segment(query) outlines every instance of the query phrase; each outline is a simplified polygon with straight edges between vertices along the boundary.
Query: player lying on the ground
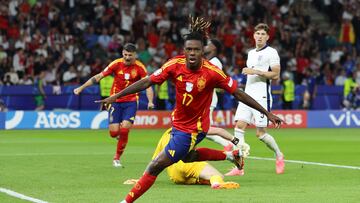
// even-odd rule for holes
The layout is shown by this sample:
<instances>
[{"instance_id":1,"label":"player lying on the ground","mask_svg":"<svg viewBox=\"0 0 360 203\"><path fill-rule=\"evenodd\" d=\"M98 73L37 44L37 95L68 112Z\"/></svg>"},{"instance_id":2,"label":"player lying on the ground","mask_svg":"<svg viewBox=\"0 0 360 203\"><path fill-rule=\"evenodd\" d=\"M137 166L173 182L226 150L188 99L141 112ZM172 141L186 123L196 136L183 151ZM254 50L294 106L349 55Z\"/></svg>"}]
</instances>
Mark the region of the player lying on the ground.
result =
<instances>
[{"instance_id":1,"label":"player lying on the ground","mask_svg":"<svg viewBox=\"0 0 360 203\"><path fill-rule=\"evenodd\" d=\"M166 168L170 180L177 184L196 185L211 185L211 188L216 189L233 189L241 187L237 182L225 182L222 174L218 170L208 163L204 161L199 162L185 163L180 160L180 161ZM155 159L158 154L163 150L170 140L171 128L164 133L159 141L154 153L152 159ZM245 145L237 147L241 148L245 158L249 153L250 148L246 143ZM235 144L237 144L237 138L230 136L228 137L224 137L225 139L230 140ZM124 182L124 184L134 184L138 181L135 179L131 179Z\"/></svg>"}]
</instances>

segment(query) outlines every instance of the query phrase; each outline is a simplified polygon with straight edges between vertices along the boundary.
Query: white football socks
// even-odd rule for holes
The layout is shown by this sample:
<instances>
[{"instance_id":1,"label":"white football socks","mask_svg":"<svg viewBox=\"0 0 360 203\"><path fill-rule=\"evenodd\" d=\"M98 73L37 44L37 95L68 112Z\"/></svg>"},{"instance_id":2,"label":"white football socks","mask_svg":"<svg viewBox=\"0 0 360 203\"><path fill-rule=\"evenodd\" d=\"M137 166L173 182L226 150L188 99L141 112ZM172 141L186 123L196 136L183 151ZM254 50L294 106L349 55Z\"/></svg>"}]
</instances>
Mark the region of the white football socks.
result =
<instances>
[{"instance_id":1,"label":"white football socks","mask_svg":"<svg viewBox=\"0 0 360 203\"><path fill-rule=\"evenodd\" d=\"M244 136L244 132L243 130L238 128L234 128L234 136L239 139L239 143L242 144L246 143L245 142Z\"/></svg>"},{"instance_id":2,"label":"white football socks","mask_svg":"<svg viewBox=\"0 0 360 203\"><path fill-rule=\"evenodd\" d=\"M278 157L282 157L283 155L278 146L275 140L270 134L266 133L265 134L259 137L259 139L267 145L271 150L275 152L277 158Z\"/></svg>"},{"instance_id":3,"label":"white football socks","mask_svg":"<svg viewBox=\"0 0 360 203\"><path fill-rule=\"evenodd\" d=\"M224 152L226 156L226 160L233 161L234 159L234 157L232 151L226 151Z\"/></svg>"}]
</instances>

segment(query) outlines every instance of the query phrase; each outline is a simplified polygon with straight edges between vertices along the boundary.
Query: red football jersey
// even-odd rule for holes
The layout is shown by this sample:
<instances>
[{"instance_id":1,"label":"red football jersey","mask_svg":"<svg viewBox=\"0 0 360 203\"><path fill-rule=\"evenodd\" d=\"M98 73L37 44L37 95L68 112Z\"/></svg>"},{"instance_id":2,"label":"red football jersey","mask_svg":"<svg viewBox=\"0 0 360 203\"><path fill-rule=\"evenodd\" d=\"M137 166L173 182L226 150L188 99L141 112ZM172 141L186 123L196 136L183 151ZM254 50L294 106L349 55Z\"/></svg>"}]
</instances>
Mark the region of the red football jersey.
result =
<instances>
[{"instance_id":1,"label":"red football jersey","mask_svg":"<svg viewBox=\"0 0 360 203\"><path fill-rule=\"evenodd\" d=\"M206 60L202 58L202 65L200 69L193 71L187 68L185 56L179 56L169 60L159 69L152 74L150 78L153 83L159 84L170 78L175 85L176 91L176 105L174 110L172 113L172 118L173 126L177 129L188 133L203 132L207 132L210 125L209 112L214 88L221 88L231 93L235 91L238 84L229 77L221 70Z\"/></svg>"},{"instance_id":2,"label":"red football jersey","mask_svg":"<svg viewBox=\"0 0 360 203\"><path fill-rule=\"evenodd\" d=\"M105 76L112 74L114 75L114 81L109 95L113 95L119 92L128 86L143 78L147 76L147 72L145 67L140 61L136 60L134 64L127 66L124 64L124 60L125 59L121 58L115 60L106 67L101 73ZM116 102L124 102L137 101L138 99L138 95L136 92L135 94L131 94L117 99Z\"/></svg>"}]
</instances>

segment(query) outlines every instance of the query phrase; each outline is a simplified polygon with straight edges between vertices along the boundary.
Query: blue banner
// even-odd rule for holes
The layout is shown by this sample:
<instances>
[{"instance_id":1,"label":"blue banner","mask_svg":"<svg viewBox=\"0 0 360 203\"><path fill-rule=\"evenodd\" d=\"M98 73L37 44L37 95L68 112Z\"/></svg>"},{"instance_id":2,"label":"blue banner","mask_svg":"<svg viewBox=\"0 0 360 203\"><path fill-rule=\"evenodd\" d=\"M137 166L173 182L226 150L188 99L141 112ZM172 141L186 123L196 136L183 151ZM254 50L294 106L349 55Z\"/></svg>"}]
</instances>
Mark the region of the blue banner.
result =
<instances>
[{"instance_id":1,"label":"blue banner","mask_svg":"<svg viewBox=\"0 0 360 203\"><path fill-rule=\"evenodd\" d=\"M63 128L72 129L104 129L108 127L108 113L105 111L101 112L97 111L11 111L4 113L0 112L0 129L65 129ZM360 128L360 111L304 111L302 115L297 111L285 111L280 113L287 122L291 124L292 115L301 117L298 118L303 121L303 124L298 124L292 127L305 128ZM140 126L141 129L148 125L142 121L151 118L156 118L155 124L149 125L151 128L162 126L163 116L159 116L157 111L138 111L134 127ZM294 122L297 122L294 116ZM279 111L275 113L279 115Z\"/></svg>"},{"instance_id":2,"label":"blue banner","mask_svg":"<svg viewBox=\"0 0 360 203\"><path fill-rule=\"evenodd\" d=\"M358 111L308 111L307 120L308 118L307 128L359 128L360 126L360 112Z\"/></svg>"},{"instance_id":3,"label":"blue banner","mask_svg":"<svg viewBox=\"0 0 360 203\"><path fill-rule=\"evenodd\" d=\"M37 111L8 111L6 115L5 129L56 129L61 128L78 129L80 128L91 129L108 128L108 113L105 111L101 112L95 111Z\"/></svg>"}]
</instances>

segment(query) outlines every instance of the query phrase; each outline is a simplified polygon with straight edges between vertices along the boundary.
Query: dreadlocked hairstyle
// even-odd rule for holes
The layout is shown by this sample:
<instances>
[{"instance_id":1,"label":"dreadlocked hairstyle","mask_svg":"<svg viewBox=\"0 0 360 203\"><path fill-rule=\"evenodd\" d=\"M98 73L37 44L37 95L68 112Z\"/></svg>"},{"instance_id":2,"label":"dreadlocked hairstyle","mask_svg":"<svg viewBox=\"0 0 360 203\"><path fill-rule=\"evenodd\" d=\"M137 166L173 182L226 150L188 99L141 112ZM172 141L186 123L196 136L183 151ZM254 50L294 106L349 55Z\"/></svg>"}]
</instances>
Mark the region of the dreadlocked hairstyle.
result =
<instances>
[{"instance_id":1,"label":"dreadlocked hairstyle","mask_svg":"<svg viewBox=\"0 0 360 203\"><path fill-rule=\"evenodd\" d=\"M184 36L185 40L185 41L190 40L198 40L202 42L203 43L205 43L208 37L208 28L210 27L211 23L207 21L202 17L194 17L190 15L189 18L189 23L190 21L189 28L190 33Z\"/></svg>"}]
</instances>

